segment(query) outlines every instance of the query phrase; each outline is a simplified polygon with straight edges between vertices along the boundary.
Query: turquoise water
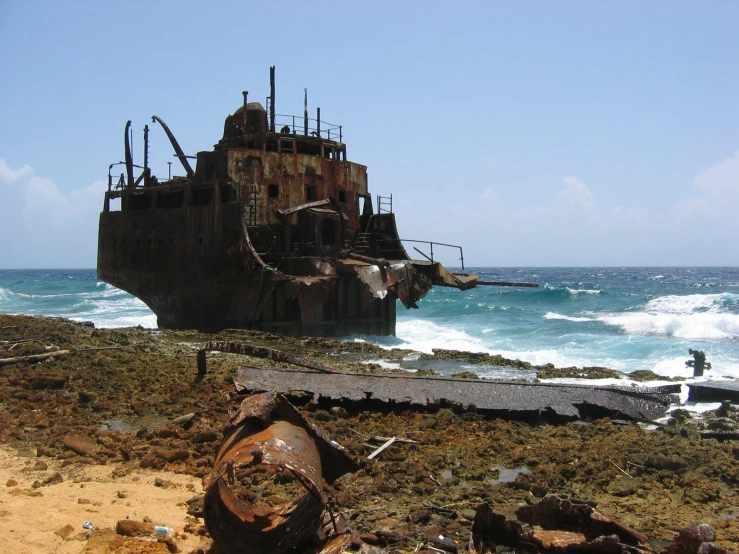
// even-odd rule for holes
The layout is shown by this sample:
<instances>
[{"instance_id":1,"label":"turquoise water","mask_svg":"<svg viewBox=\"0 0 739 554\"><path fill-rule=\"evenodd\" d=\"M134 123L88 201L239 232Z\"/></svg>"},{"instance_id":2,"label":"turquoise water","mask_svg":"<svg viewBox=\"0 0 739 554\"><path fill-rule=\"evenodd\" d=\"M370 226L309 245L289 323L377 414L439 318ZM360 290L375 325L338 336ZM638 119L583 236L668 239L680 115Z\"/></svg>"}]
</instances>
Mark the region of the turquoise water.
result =
<instances>
[{"instance_id":1,"label":"turquoise water","mask_svg":"<svg viewBox=\"0 0 739 554\"><path fill-rule=\"evenodd\" d=\"M704 350L713 367L708 377L739 377L739 268L467 268L484 280L538 282L541 288L480 287L466 291L436 287L419 304L420 310L406 310L398 304L397 337L354 337L349 340L366 340L388 347L396 346L428 352L440 348L487 352L539 364L552 363L559 367L600 365L624 371L650 369L663 376L689 376L684 364L688 348ZM156 318L140 300L96 279L94 270L0 270L0 312L60 316L81 321L92 321L99 327L156 326Z\"/></svg>"},{"instance_id":2,"label":"turquoise water","mask_svg":"<svg viewBox=\"0 0 739 554\"><path fill-rule=\"evenodd\" d=\"M80 270L0 270L0 313L57 316L79 321L93 321L97 327L124 327L131 326L156 327L156 317L145 304L133 296L97 279L95 270Z\"/></svg>"}]
</instances>

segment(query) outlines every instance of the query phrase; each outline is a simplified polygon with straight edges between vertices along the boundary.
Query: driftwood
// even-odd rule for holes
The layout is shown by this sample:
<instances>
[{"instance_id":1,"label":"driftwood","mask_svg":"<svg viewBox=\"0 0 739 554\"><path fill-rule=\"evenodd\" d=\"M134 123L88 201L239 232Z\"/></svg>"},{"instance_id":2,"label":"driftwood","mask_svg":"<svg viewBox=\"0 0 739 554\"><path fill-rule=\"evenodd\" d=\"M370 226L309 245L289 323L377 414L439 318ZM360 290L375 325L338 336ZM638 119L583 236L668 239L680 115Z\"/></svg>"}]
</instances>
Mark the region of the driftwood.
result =
<instances>
[{"instance_id":1,"label":"driftwood","mask_svg":"<svg viewBox=\"0 0 739 554\"><path fill-rule=\"evenodd\" d=\"M390 440L391 437L375 436L368 435L360 432L350 427L350 431L351 431L363 437L367 440L371 441L384 442ZM415 440L393 437L391 438L396 442L408 443L415 444L422 444Z\"/></svg>"},{"instance_id":2,"label":"driftwood","mask_svg":"<svg viewBox=\"0 0 739 554\"><path fill-rule=\"evenodd\" d=\"M378 455L384 450L396 441L395 437L391 437L393 438L388 439L383 445L378 448L367 457L367 459L371 459L370 460L374 458Z\"/></svg>"},{"instance_id":3,"label":"driftwood","mask_svg":"<svg viewBox=\"0 0 739 554\"><path fill-rule=\"evenodd\" d=\"M69 354L69 350L61 350L57 351L40 354L9 358L0 358L0 366L8 365L17 363L32 362L42 361L45 359Z\"/></svg>"},{"instance_id":4,"label":"driftwood","mask_svg":"<svg viewBox=\"0 0 739 554\"><path fill-rule=\"evenodd\" d=\"M32 342L43 343L51 337L45 337L40 339L21 339L21 338L10 340L0 340L0 344L18 344Z\"/></svg>"},{"instance_id":5,"label":"driftwood","mask_svg":"<svg viewBox=\"0 0 739 554\"><path fill-rule=\"evenodd\" d=\"M288 354L278 350L239 343L231 341L209 341L197 354L197 360L198 374L205 375L206 371L206 352L211 351L217 351L250 356L273 360L273 361L291 364L300 366L315 370L324 373L336 373L335 369L320 363L312 361L308 359Z\"/></svg>"},{"instance_id":6,"label":"driftwood","mask_svg":"<svg viewBox=\"0 0 739 554\"><path fill-rule=\"evenodd\" d=\"M98 351L107 350L123 350L127 347L119 346L111 346L107 347L91 347L85 348L75 349L75 352Z\"/></svg>"}]
</instances>

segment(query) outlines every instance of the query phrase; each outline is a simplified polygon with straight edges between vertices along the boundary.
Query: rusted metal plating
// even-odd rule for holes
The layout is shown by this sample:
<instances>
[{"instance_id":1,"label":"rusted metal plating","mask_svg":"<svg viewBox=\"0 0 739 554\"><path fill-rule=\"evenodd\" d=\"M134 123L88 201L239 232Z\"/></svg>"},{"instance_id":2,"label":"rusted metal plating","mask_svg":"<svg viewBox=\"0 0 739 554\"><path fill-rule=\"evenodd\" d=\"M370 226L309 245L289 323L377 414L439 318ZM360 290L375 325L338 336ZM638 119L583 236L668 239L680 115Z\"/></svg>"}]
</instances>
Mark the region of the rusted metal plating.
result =
<instances>
[{"instance_id":1,"label":"rusted metal plating","mask_svg":"<svg viewBox=\"0 0 739 554\"><path fill-rule=\"evenodd\" d=\"M534 552L556 552L653 554L653 550L641 545L649 541L647 536L605 515L581 501L561 499L551 494L534 506L523 506L516 511L517 520L508 520L501 514L493 512L489 504L485 503L478 506L472 527L468 549L471 554L483 554L496 551L496 545L508 545L517 551ZM536 525L533 529L523 524Z\"/></svg>"},{"instance_id":2,"label":"rusted metal plating","mask_svg":"<svg viewBox=\"0 0 739 554\"><path fill-rule=\"evenodd\" d=\"M208 481L204 505L205 524L211 536L227 553L248 552L252 554L287 552L312 538L321 526L325 505L323 493L324 480L330 483L342 475L357 468L355 463L317 428L306 421L294 407L281 395L265 393L246 398L226 429L214 463L213 471ZM239 497L231 488L236 470L253 466L270 466L292 474L306 490L305 495L278 506L261 506L252 504Z\"/></svg>"}]
</instances>

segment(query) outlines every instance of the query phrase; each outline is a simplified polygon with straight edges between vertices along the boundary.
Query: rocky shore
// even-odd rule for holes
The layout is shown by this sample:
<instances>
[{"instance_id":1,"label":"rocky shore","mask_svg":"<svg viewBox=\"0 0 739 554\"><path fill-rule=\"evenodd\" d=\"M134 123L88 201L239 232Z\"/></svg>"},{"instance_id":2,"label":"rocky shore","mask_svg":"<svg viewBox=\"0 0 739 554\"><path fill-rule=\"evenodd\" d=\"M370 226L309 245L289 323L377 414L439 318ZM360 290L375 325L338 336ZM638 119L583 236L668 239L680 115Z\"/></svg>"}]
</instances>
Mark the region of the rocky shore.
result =
<instances>
[{"instance_id":1,"label":"rocky shore","mask_svg":"<svg viewBox=\"0 0 739 554\"><path fill-rule=\"evenodd\" d=\"M549 494L585 500L605 514L646 535L657 551L692 522L706 523L716 528L716 546L739 551L739 443L700 439L701 430L736 431L739 413L730 406L697 420L681 410L665 425L656 427L602 419L554 425L485 418L484 414L447 408L426 411L360 410L301 400L298 393L291 399L305 416L359 461L360 469L336 481L328 490L335 511L343 513L364 543L399 552L415 552L422 544L448 551L466 551L476 508L485 501L498 513L514 519L518 507L535 504ZM153 514L157 503L167 503L182 514L177 537L151 542L146 551L208 551L210 544L199 511L200 479L208 475L229 414L242 400L231 383L237 366L276 367L272 361L233 354L209 354L207 374L197 375L196 350L209 340L230 340L275 348L348 371L385 371L378 362L408 358L408 351L386 351L367 343L344 343L323 339L281 337L264 333L234 330L215 334L134 329L101 329L57 319L0 315L0 439L11 475L0 491L0 547L34 532L49 538L42 551L95 552L94 545L117 540L116 552L141 552L141 543L130 544L111 531L118 521L97 519L94 532L81 527L82 520L93 519L84 503L79 504L79 516L65 537L51 521L47 529L24 529L13 513L12 499L30 497L41 512L54 487L66 487L92 466L98 471L93 480L133 487L132 476L153 471L163 483L175 481L170 476L199 479L178 485L186 498L174 499L164 493L166 486L153 487L147 502ZM565 374L614 376L608 368L535 368L518 361L521 371L536 371L540 378ZM397 442L372 461L366 457L376 446L368 438L396 436L413 442ZM469 353L439 352L435 358L453 363ZM60 353L24 363L2 363L10 358ZM480 363L517 367L513 361L489 357Z\"/></svg>"}]
</instances>

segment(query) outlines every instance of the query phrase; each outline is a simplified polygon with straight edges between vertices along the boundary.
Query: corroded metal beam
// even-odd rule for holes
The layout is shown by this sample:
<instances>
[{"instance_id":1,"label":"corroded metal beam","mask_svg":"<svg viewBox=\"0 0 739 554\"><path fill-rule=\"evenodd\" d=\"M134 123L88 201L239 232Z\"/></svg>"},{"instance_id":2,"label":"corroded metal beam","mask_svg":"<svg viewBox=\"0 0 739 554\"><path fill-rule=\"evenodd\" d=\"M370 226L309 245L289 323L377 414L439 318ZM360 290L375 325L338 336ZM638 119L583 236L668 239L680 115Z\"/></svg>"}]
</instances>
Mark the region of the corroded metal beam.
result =
<instances>
[{"instance_id":1,"label":"corroded metal beam","mask_svg":"<svg viewBox=\"0 0 739 554\"><path fill-rule=\"evenodd\" d=\"M326 373L336 373L335 369L323 364L301 357L288 354L278 350L229 341L209 341L204 347L199 350L197 355L198 373L202 375L206 374L206 352L211 351L217 351L243 355L267 359L278 362L292 364Z\"/></svg>"}]
</instances>

